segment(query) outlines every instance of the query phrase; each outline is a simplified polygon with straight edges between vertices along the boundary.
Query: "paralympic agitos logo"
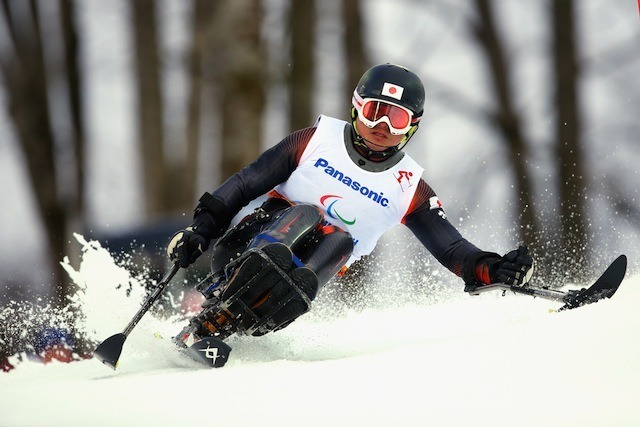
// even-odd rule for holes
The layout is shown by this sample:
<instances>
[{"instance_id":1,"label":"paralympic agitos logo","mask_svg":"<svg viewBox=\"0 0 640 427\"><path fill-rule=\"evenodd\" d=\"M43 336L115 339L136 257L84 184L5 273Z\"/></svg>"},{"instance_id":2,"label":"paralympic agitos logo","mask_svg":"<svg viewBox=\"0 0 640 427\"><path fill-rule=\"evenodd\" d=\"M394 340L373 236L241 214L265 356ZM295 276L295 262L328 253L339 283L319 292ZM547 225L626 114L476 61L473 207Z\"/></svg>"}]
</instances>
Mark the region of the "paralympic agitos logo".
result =
<instances>
[{"instance_id":1,"label":"paralympic agitos logo","mask_svg":"<svg viewBox=\"0 0 640 427\"><path fill-rule=\"evenodd\" d=\"M347 225L353 225L356 221L356 217L351 220L347 219L340 215L339 211L336 207L336 203L343 199L342 196L329 194L321 197L319 202L326 208L327 216L328 214L331 218L338 219Z\"/></svg>"}]
</instances>

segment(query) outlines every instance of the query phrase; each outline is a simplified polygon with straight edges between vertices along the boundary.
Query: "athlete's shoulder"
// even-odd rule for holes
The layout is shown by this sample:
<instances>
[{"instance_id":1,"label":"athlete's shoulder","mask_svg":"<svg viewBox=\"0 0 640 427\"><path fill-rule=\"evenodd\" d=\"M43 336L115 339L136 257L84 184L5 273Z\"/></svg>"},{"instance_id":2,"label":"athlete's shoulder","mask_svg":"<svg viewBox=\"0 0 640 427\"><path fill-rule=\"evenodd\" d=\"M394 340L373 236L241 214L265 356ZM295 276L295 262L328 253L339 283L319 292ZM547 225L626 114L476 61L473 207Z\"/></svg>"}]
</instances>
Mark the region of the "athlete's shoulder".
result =
<instances>
[{"instance_id":1,"label":"athlete's shoulder","mask_svg":"<svg viewBox=\"0 0 640 427\"><path fill-rule=\"evenodd\" d=\"M316 126L305 128L295 131L284 138L276 147L278 151L292 160L294 164L298 164L301 157L316 131Z\"/></svg>"},{"instance_id":2,"label":"athlete's shoulder","mask_svg":"<svg viewBox=\"0 0 640 427\"><path fill-rule=\"evenodd\" d=\"M341 132L347 122L341 120L320 114L312 126L295 131L283 139L278 145L279 149L284 153L295 160L295 164L299 163L301 157L314 135L335 129Z\"/></svg>"},{"instance_id":3,"label":"athlete's shoulder","mask_svg":"<svg viewBox=\"0 0 640 427\"><path fill-rule=\"evenodd\" d=\"M323 116L322 114L317 117L313 127L317 127L322 123L323 127L325 125L330 125L341 126L341 127L348 123L344 120L324 115Z\"/></svg>"},{"instance_id":4,"label":"athlete's shoulder","mask_svg":"<svg viewBox=\"0 0 640 427\"><path fill-rule=\"evenodd\" d=\"M411 205L406 214L405 217L417 212L435 209L442 209L443 205L442 204L432 187L422 178L418 182L418 186L414 195Z\"/></svg>"}]
</instances>

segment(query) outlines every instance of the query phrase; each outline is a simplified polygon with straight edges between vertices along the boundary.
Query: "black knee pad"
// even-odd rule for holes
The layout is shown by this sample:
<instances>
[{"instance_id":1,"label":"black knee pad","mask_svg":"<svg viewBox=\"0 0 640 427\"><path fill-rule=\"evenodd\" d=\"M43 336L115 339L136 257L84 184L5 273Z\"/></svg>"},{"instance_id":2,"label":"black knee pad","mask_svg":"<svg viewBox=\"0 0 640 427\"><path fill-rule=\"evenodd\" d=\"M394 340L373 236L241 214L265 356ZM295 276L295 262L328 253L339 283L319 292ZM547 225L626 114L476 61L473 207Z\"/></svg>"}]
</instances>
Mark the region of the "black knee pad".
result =
<instances>
[{"instance_id":1,"label":"black knee pad","mask_svg":"<svg viewBox=\"0 0 640 427\"><path fill-rule=\"evenodd\" d=\"M257 298L263 293L273 287L282 277L281 271L285 273L292 269L293 256L290 250L286 245L279 243L272 243L258 250L254 249L247 252L232 265L227 266L228 282L220 297L223 302L235 297L241 297L248 302Z\"/></svg>"},{"instance_id":2,"label":"black knee pad","mask_svg":"<svg viewBox=\"0 0 640 427\"><path fill-rule=\"evenodd\" d=\"M230 279L221 296L217 310L229 314L233 319L237 332L257 336L282 328L310 309L311 301L316 297L318 289L318 280L314 272L307 268L294 268L291 251L282 243L272 243L260 249L252 249L236 261L237 267L229 275Z\"/></svg>"},{"instance_id":3,"label":"black knee pad","mask_svg":"<svg viewBox=\"0 0 640 427\"><path fill-rule=\"evenodd\" d=\"M265 312L269 311L273 313L271 316L264 315L268 320L264 327L258 327L252 335L262 335L264 329L266 332L273 331L277 331L286 327L299 317L306 313L311 307L309 302L314 300L318 292L319 285L317 276L313 271L305 267L301 267L292 271L289 276L296 285L295 289L288 283L280 291L278 297L266 302L262 308Z\"/></svg>"},{"instance_id":4,"label":"black knee pad","mask_svg":"<svg viewBox=\"0 0 640 427\"><path fill-rule=\"evenodd\" d=\"M300 316L310 310L310 304L315 298L317 294L319 286L317 277L313 271L307 268L303 267L292 270L288 275L291 280L283 280L277 283L272 289L267 299L258 307L256 307L256 313L261 316L261 321L255 325L251 334L255 336L259 336L269 332L279 330L287 326Z\"/></svg>"}]
</instances>

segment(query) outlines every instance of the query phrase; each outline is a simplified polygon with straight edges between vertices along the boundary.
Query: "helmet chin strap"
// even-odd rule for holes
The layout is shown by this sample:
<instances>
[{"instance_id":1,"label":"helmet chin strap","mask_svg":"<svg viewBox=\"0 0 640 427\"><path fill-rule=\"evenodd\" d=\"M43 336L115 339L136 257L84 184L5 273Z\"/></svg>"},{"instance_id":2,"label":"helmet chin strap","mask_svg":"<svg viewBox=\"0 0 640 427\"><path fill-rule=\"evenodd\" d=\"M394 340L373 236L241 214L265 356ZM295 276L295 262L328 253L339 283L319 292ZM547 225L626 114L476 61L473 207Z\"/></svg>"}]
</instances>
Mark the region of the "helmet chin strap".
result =
<instances>
[{"instance_id":1,"label":"helmet chin strap","mask_svg":"<svg viewBox=\"0 0 640 427\"><path fill-rule=\"evenodd\" d=\"M353 143L358 152L364 157L371 161L383 161L389 158L398 152L404 144L403 143L396 145L398 146L391 147L381 151L372 150L366 143L362 136L358 134L354 126L355 136Z\"/></svg>"}]
</instances>

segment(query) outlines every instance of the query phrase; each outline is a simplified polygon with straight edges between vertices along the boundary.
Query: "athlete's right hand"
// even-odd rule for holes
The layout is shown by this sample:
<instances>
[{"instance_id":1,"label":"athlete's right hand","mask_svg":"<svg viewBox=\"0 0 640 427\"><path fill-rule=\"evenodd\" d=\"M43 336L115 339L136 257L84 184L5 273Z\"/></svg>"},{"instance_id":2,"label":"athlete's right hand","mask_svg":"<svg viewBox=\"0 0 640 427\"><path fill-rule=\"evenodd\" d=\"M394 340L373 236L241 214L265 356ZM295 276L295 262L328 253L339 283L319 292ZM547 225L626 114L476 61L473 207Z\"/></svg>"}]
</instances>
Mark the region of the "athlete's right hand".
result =
<instances>
[{"instance_id":1,"label":"athlete's right hand","mask_svg":"<svg viewBox=\"0 0 640 427\"><path fill-rule=\"evenodd\" d=\"M169 257L173 262L177 262L182 268L186 268L191 264L196 261L201 254L208 249L210 240L197 232L197 228L192 225L183 230L176 232L171 239L167 247L167 253Z\"/></svg>"},{"instance_id":2,"label":"athlete's right hand","mask_svg":"<svg viewBox=\"0 0 640 427\"><path fill-rule=\"evenodd\" d=\"M502 257L490 267L490 275L492 284L498 282L516 286L525 286L530 280L534 271L534 261L526 246L520 246L518 249L511 251Z\"/></svg>"}]
</instances>

